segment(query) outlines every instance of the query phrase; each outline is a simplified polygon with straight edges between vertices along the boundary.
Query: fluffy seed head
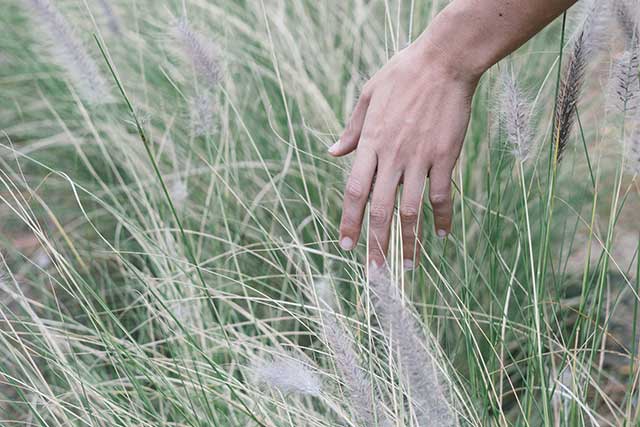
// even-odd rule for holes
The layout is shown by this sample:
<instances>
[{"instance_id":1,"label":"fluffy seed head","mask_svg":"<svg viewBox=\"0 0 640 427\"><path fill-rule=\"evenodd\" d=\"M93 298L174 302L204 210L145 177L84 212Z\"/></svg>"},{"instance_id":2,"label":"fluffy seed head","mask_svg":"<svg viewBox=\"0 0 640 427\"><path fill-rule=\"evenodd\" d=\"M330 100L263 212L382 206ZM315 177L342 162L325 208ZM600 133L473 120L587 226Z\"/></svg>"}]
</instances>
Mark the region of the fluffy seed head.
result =
<instances>
[{"instance_id":1,"label":"fluffy seed head","mask_svg":"<svg viewBox=\"0 0 640 427\"><path fill-rule=\"evenodd\" d=\"M614 63L610 74L608 96L608 103L609 108L614 108L624 113L632 112L636 110L640 101L640 81L638 75L640 67L640 51L637 47L625 51Z\"/></svg>"},{"instance_id":2,"label":"fluffy seed head","mask_svg":"<svg viewBox=\"0 0 640 427\"><path fill-rule=\"evenodd\" d=\"M603 16L606 7L605 3L598 0L592 0L586 7L584 17L577 33L574 38L570 49L558 95L554 125L555 132L554 139L556 160L560 161L569 141L570 135L575 121L577 105L583 86L586 68L592 56L602 46L604 37Z\"/></svg>"},{"instance_id":3,"label":"fluffy seed head","mask_svg":"<svg viewBox=\"0 0 640 427\"><path fill-rule=\"evenodd\" d=\"M325 277L320 277L314 281L313 285L318 298L320 304L319 308L323 310L328 308L329 309L335 310L338 305L337 299L330 281Z\"/></svg>"},{"instance_id":4,"label":"fluffy seed head","mask_svg":"<svg viewBox=\"0 0 640 427\"><path fill-rule=\"evenodd\" d=\"M637 47L639 42L638 21L638 1L620 0L614 0L614 11L616 19L625 37L625 42L627 49L632 49Z\"/></svg>"},{"instance_id":5,"label":"fluffy seed head","mask_svg":"<svg viewBox=\"0 0 640 427\"><path fill-rule=\"evenodd\" d=\"M183 17L178 20L174 26L174 35L179 45L180 50L191 63L197 76L209 91L214 89L220 81L221 74L219 62L216 56L214 47L209 43L205 42L203 37L198 33L192 29L187 19Z\"/></svg>"},{"instance_id":6,"label":"fluffy seed head","mask_svg":"<svg viewBox=\"0 0 640 427\"><path fill-rule=\"evenodd\" d=\"M169 192L173 202L178 206L181 206L185 202L188 197L188 189L187 185L183 179L177 178L171 184L169 188Z\"/></svg>"},{"instance_id":7,"label":"fluffy seed head","mask_svg":"<svg viewBox=\"0 0 640 427\"><path fill-rule=\"evenodd\" d=\"M86 51L82 43L76 36L72 27L50 0L27 0L23 3L29 9L36 24L47 36L49 48L56 63L66 71L73 85L84 100L92 104L99 104L111 101L106 83L96 64Z\"/></svg>"},{"instance_id":8,"label":"fluffy seed head","mask_svg":"<svg viewBox=\"0 0 640 427\"><path fill-rule=\"evenodd\" d=\"M424 333L400 297L386 267L370 270L370 282L373 293L373 303L382 328L390 342L391 348L398 356L404 379L419 426L436 425L442 427L451 427L459 425L452 406L447 396L447 390L436 363L435 342ZM425 342L426 348L421 344Z\"/></svg>"},{"instance_id":9,"label":"fluffy seed head","mask_svg":"<svg viewBox=\"0 0 640 427\"><path fill-rule=\"evenodd\" d=\"M511 146L515 156L520 160L525 160L530 153L532 145L533 133L531 129L531 106L511 73L505 72L502 77L500 104L499 114L504 125L508 144Z\"/></svg>"},{"instance_id":10,"label":"fluffy seed head","mask_svg":"<svg viewBox=\"0 0 640 427\"><path fill-rule=\"evenodd\" d=\"M119 20L115 13L111 4L109 0L99 0L99 3L102 9L104 15L107 20L108 26L111 32L117 34L121 34L121 28Z\"/></svg>"},{"instance_id":11,"label":"fluffy seed head","mask_svg":"<svg viewBox=\"0 0 640 427\"><path fill-rule=\"evenodd\" d=\"M215 101L215 97L214 92L207 90L196 96L192 99L190 107L191 125L196 136L204 136L210 134L215 130L216 126L215 120L217 108Z\"/></svg>"},{"instance_id":12,"label":"fluffy seed head","mask_svg":"<svg viewBox=\"0 0 640 427\"><path fill-rule=\"evenodd\" d=\"M333 354L336 367L347 390L350 406L359 422L366 426L391 426L390 422L381 410L381 405L373 400L376 396L365 370L360 366L357 353L350 336L346 329L340 325L334 315L323 316L325 338Z\"/></svg>"},{"instance_id":13,"label":"fluffy seed head","mask_svg":"<svg viewBox=\"0 0 640 427\"><path fill-rule=\"evenodd\" d=\"M266 385L279 391L286 394L292 393L316 396L320 395L321 391L321 381L308 365L293 356L287 355L280 355L271 359L255 361L251 367L251 371L253 378L257 383Z\"/></svg>"}]
</instances>

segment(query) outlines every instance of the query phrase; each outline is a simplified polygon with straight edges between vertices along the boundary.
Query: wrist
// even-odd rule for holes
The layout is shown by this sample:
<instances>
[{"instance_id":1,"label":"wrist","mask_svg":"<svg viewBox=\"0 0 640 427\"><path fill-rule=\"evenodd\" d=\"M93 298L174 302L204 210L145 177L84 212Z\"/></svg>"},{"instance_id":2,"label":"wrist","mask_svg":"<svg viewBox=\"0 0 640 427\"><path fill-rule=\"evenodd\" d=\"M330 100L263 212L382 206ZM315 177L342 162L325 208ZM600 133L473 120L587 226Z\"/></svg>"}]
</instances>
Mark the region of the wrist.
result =
<instances>
[{"instance_id":1,"label":"wrist","mask_svg":"<svg viewBox=\"0 0 640 427\"><path fill-rule=\"evenodd\" d=\"M462 7L457 7L461 2L455 2L439 13L424 33L414 43L415 47L426 61L433 65L435 63L454 78L471 82L477 82L480 78L499 58L499 53L492 47L481 26L475 20L472 11Z\"/></svg>"}]
</instances>

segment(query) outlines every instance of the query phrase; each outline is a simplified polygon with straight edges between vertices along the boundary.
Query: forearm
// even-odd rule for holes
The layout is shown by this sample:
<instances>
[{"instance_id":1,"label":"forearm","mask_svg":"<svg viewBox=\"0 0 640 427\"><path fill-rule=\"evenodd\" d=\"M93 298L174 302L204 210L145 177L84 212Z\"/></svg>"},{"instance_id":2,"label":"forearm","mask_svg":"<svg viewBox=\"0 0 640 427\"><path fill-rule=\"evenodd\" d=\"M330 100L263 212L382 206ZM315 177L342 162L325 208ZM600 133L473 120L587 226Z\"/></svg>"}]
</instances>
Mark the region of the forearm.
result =
<instances>
[{"instance_id":1,"label":"forearm","mask_svg":"<svg viewBox=\"0 0 640 427\"><path fill-rule=\"evenodd\" d=\"M455 72L459 72L466 78L479 78L481 74L494 64L518 48L577 1L573 0L455 0L438 15L429 27L415 42L416 47L424 52L425 60L438 58Z\"/></svg>"}]
</instances>

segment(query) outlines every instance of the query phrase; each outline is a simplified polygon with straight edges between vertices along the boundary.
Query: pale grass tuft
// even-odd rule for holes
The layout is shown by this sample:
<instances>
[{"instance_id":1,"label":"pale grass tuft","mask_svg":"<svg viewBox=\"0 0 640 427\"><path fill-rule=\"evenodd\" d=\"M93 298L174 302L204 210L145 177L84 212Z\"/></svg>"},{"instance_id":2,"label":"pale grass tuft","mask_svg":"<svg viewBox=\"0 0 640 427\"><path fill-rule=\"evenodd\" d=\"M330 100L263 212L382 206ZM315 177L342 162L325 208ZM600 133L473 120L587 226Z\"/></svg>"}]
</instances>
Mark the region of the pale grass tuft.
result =
<instances>
[{"instance_id":1,"label":"pale grass tuft","mask_svg":"<svg viewBox=\"0 0 640 427\"><path fill-rule=\"evenodd\" d=\"M216 47L191 27L186 17L181 17L173 27L173 33L178 45L178 49L193 67L196 76L200 87L197 94L189 101L190 114L193 130L197 136L203 136L215 131L214 119L216 112L216 105L215 90L221 80L221 69Z\"/></svg>"},{"instance_id":2,"label":"pale grass tuft","mask_svg":"<svg viewBox=\"0 0 640 427\"><path fill-rule=\"evenodd\" d=\"M101 7L104 15L107 20L108 27L112 33L117 34L121 34L122 32L120 22L114 11L110 0L98 0Z\"/></svg>"},{"instance_id":3,"label":"pale grass tuft","mask_svg":"<svg viewBox=\"0 0 640 427\"><path fill-rule=\"evenodd\" d=\"M266 385L285 394L293 393L298 394L316 396L320 396L322 389L322 383L314 371L304 362L290 355L277 355L270 359L262 359L253 362L250 368L251 376L256 383Z\"/></svg>"},{"instance_id":4,"label":"pale grass tuft","mask_svg":"<svg viewBox=\"0 0 640 427\"><path fill-rule=\"evenodd\" d=\"M215 95L212 90L207 90L202 93L195 96L190 102L190 118L193 131L198 136L204 136L215 131L216 127L215 116L217 109Z\"/></svg>"},{"instance_id":5,"label":"pale grass tuft","mask_svg":"<svg viewBox=\"0 0 640 427\"><path fill-rule=\"evenodd\" d=\"M186 183L182 178L178 177L171 182L169 189L169 193L171 197L173 203L177 206L181 206L187 201L189 194L188 187Z\"/></svg>"},{"instance_id":6,"label":"pale grass tuft","mask_svg":"<svg viewBox=\"0 0 640 427\"><path fill-rule=\"evenodd\" d=\"M51 264L51 259L48 253L41 247L36 250L36 251L33 255L32 260L36 265L42 269L44 269L48 268Z\"/></svg>"},{"instance_id":7,"label":"pale grass tuft","mask_svg":"<svg viewBox=\"0 0 640 427\"><path fill-rule=\"evenodd\" d=\"M320 310L327 309L336 310L338 306L338 302L332 285L329 279L325 277L321 277L314 280L313 285L317 296L320 303Z\"/></svg>"},{"instance_id":8,"label":"pale grass tuft","mask_svg":"<svg viewBox=\"0 0 640 427\"><path fill-rule=\"evenodd\" d=\"M532 147L533 135L531 124L532 107L521 88L519 87L515 78L510 72L504 72L501 78L501 87L499 115L506 131L507 142L511 147L515 156L522 161L526 160L530 153Z\"/></svg>"},{"instance_id":9,"label":"pale grass tuft","mask_svg":"<svg viewBox=\"0 0 640 427\"><path fill-rule=\"evenodd\" d=\"M382 410L382 406L377 400L377 396L368 377L367 371L360 365L358 356L350 335L347 331L338 321L334 314L323 316L325 338L333 354L335 364L347 392L349 400L349 405L363 426L390 426L391 424Z\"/></svg>"},{"instance_id":10,"label":"pale grass tuft","mask_svg":"<svg viewBox=\"0 0 640 427\"><path fill-rule=\"evenodd\" d=\"M425 334L423 330L414 318L411 312L402 301L386 267L370 268L370 281L373 297L374 306L382 328L385 334L390 341L390 349L397 354L399 363L419 427L434 425L442 427L457 426L458 422L452 405L448 398L447 386L442 379L443 375L438 367L436 352L437 345L430 335Z\"/></svg>"},{"instance_id":11,"label":"pale grass tuft","mask_svg":"<svg viewBox=\"0 0 640 427\"><path fill-rule=\"evenodd\" d=\"M639 35L638 32L638 15L639 9L637 0L614 0L614 10L616 19L620 26L624 35L627 49L632 49L637 48Z\"/></svg>"},{"instance_id":12,"label":"pale grass tuft","mask_svg":"<svg viewBox=\"0 0 640 427\"><path fill-rule=\"evenodd\" d=\"M179 18L173 27L174 35L180 46L180 50L193 66L197 76L208 90L212 90L219 84L221 76L220 64L216 54L216 50L213 44L205 41L205 37L201 35L192 28L186 17Z\"/></svg>"},{"instance_id":13,"label":"pale grass tuft","mask_svg":"<svg viewBox=\"0 0 640 427\"><path fill-rule=\"evenodd\" d=\"M576 119L577 104L581 94L587 66L595 53L604 44L604 17L606 9L606 4L597 0L591 0L591 2L585 2L584 16L581 24L572 42L566 63L558 95L554 126L555 134L553 135L556 160L560 161L568 145L570 135Z\"/></svg>"},{"instance_id":14,"label":"pale grass tuft","mask_svg":"<svg viewBox=\"0 0 640 427\"><path fill-rule=\"evenodd\" d=\"M96 64L86 51L81 41L76 35L73 27L50 0L27 0L23 3L30 11L35 24L46 34L48 47L56 63L66 71L73 85L84 100L92 104L99 104L111 101L108 87Z\"/></svg>"},{"instance_id":15,"label":"pale grass tuft","mask_svg":"<svg viewBox=\"0 0 640 427\"><path fill-rule=\"evenodd\" d=\"M624 52L613 64L609 79L608 100L608 109L615 109L624 113L632 112L637 110L640 99L640 82L638 75L640 64L640 50L636 47Z\"/></svg>"}]
</instances>

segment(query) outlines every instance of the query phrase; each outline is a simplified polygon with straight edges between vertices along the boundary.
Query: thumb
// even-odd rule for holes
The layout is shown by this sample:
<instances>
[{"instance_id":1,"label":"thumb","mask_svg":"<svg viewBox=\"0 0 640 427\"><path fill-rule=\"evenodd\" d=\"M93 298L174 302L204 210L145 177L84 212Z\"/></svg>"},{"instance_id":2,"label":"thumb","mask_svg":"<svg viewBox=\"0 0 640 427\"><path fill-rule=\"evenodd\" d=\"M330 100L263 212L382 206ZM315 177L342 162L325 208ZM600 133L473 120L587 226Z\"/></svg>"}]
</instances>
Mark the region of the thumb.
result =
<instances>
[{"instance_id":1,"label":"thumb","mask_svg":"<svg viewBox=\"0 0 640 427\"><path fill-rule=\"evenodd\" d=\"M353 151L357 147L364 124L367 111L370 101L370 96L368 92L364 92L361 96L352 114L348 123L339 140L328 149L329 154L335 157L339 157L347 154Z\"/></svg>"}]
</instances>

